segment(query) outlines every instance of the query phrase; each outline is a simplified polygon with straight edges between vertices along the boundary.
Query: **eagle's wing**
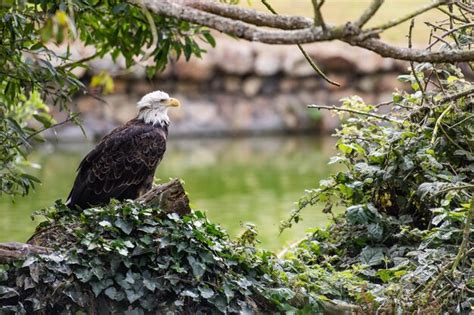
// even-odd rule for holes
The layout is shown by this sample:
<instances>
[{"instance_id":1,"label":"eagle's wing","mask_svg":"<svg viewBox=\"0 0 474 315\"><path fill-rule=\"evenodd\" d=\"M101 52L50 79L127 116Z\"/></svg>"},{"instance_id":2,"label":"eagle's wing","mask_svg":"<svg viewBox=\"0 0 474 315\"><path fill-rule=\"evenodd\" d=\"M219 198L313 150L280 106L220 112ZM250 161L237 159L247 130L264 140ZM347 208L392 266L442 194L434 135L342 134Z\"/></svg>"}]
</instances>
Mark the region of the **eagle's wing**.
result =
<instances>
[{"instance_id":1,"label":"eagle's wing","mask_svg":"<svg viewBox=\"0 0 474 315\"><path fill-rule=\"evenodd\" d=\"M166 150L166 135L162 129L149 125L132 123L116 129L105 137L101 141L80 163L77 176L67 202L69 207L78 206L82 208L93 205L108 203L112 198L121 199L138 197L139 190L153 177L156 167L161 160Z\"/></svg>"}]
</instances>

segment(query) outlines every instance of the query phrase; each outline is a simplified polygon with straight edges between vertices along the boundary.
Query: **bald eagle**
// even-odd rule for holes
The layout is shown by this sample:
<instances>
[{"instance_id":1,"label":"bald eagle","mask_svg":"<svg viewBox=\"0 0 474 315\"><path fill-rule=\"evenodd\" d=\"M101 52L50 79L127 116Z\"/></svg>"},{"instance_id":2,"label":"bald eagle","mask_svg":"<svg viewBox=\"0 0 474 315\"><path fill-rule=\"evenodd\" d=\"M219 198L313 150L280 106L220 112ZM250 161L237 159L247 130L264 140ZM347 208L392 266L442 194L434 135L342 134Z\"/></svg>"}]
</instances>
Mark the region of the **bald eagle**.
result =
<instances>
[{"instance_id":1,"label":"bald eagle","mask_svg":"<svg viewBox=\"0 0 474 315\"><path fill-rule=\"evenodd\" d=\"M167 112L169 107L180 107L178 99L170 98L167 93L160 91L155 91L144 96L137 104L139 111L137 117L112 131L101 140L92 151L87 154L78 167L75 182L65 204L70 208L79 208L84 209L88 207L107 204L111 199L123 200L136 198L151 188L156 168L164 156L169 124L169 118Z\"/></svg>"}]
</instances>

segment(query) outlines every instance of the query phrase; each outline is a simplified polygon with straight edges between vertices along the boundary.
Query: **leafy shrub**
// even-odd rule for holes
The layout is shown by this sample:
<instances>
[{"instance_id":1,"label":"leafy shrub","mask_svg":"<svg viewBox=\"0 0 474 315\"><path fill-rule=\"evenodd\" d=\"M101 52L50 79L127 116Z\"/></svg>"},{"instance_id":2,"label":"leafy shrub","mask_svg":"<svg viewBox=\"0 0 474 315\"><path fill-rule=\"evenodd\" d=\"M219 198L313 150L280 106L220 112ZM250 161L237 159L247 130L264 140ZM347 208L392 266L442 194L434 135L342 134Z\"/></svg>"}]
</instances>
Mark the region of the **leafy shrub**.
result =
<instances>
[{"instance_id":1,"label":"leafy shrub","mask_svg":"<svg viewBox=\"0 0 474 315\"><path fill-rule=\"evenodd\" d=\"M474 214L473 190L474 186L473 123L474 86L463 78L459 70L451 66L436 69L430 64L421 64L412 74L401 76L401 80L410 82L414 91L393 93L393 110L380 114L380 106L366 104L358 97L343 98L342 108L337 109L345 123L337 133L339 154L331 159L330 163L341 163L346 169L321 182L319 188L310 190L299 202L289 221L283 223L281 228L287 228L300 219L300 211L307 206L320 202L326 203L325 211L329 213L334 205L346 206L345 214L336 218L334 223L326 229L317 229L295 248L287 257L301 262L305 267L306 284L309 290L321 290L311 284L318 278L313 273L321 267L338 273L351 272L353 278L360 280L358 286L343 281L342 286L348 292L341 297L365 306L365 311L382 311L390 313L409 313L416 311L426 313L451 312L468 312L474 304L472 296L474 288L472 262L474 252L472 248L473 237L471 233ZM441 88L421 89L418 83L424 78L437 78L436 83Z\"/></svg>"}]
</instances>

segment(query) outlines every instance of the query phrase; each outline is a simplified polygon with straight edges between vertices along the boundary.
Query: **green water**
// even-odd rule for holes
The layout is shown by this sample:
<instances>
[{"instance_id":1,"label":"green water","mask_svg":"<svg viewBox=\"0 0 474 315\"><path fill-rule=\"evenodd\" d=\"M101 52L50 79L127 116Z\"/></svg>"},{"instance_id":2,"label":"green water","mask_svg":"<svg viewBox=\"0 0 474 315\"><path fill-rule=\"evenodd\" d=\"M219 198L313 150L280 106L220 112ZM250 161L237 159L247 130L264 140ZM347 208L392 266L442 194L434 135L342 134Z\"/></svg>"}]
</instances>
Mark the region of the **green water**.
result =
<instances>
[{"instance_id":1,"label":"green water","mask_svg":"<svg viewBox=\"0 0 474 315\"><path fill-rule=\"evenodd\" d=\"M333 152L334 139L309 137L288 137L284 138L264 137L265 138L169 140L168 150L156 174L163 181L176 177L183 178L193 208L205 211L209 219L223 226L232 237L240 234L242 222L251 222L257 225L262 248L276 250L302 237L308 228L316 226L324 226L329 218L321 212L321 207L306 208L301 223L279 235L278 226L280 221L287 218L294 202L303 194L305 188L315 187L319 180L326 177L332 170L327 164L328 158ZM75 170L81 159L91 148L92 144L44 148L33 154L32 159L43 166L36 174L43 182L28 197L18 197L13 201L6 197L0 197L0 242L15 241L24 241L30 236L38 222L30 219L31 212L50 205L57 199L65 199L74 180Z\"/></svg>"}]
</instances>

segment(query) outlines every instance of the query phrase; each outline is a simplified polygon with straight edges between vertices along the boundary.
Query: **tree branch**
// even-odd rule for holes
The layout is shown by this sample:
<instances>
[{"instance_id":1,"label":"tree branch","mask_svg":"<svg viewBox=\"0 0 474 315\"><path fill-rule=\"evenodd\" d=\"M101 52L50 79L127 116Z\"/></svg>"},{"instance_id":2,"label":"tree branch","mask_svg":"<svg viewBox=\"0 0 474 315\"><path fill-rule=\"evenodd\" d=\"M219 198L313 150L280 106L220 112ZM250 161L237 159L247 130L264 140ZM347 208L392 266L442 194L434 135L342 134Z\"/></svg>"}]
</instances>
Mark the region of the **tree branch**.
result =
<instances>
[{"instance_id":1,"label":"tree branch","mask_svg":"<svg viewBox=\"0 0 474 315\"><path fill-rule=\"evenodd\" d=\"M439 63L446 62L461 62L474 61L474 50L463 50L459 49L436 51L423 50L411 48L402 48L390 45L373 37L378 33L404 22L431 9L450 3L450 0L439 0L427 6L421 8L403 17L374 28L363 31L356 27L351 22L341 26L332 26L325 23L326 29L315 26L288 30L290 21L298 21L298 27L303 26L308 23L306 18L287 16L282 18L278 16L268 15L253 10L236 7L206 0L181 0L177 2L166 0L129 0L136 4L147 7L156 14L172 17L214 29L227 34L251 41L255 41L270 44L284 44L289 45L338 40L373 51L381 56L410 61ZM370 14L374 14L380 0L376 0L368 10L362 16L359 20L363 24L370 18ZM276 29L262 28L258 26L275 26L281 26ZM194 7L205 7L207 12ZM263 2L268 8L268 3Z\"/></svg>"},{"instance_id":2,"label":"tree branch","mask_svg":"<svg viewBox=\"0 0 474 315\"><path fill-rule=\"evenodd\" d=\"M454 94L449 95L440 100L440 103L444 103L450 101L456 100L463 97L468 96L474 96L474 88L472 88L465 91Z\"/></svg>"},{"instance_id":3,"label":"tree branch","mask_svg":"<svg viewBox=\"0 0 474 315\"><path fill-rule=\"evenodd\" d=\"M402 60L421 62L443 63L444 62L465 62L474 60L474 50L469 51L467 50L460 50L456 49L451 50L435 51L432 52L427 50L403 48L390 45L375 39L369 39L357 41L350 39L345 41L349 43L349 44L367 49L375 52L383 57L387 57Z\"/></svg>"},{"instance_id":4,"label":"tree branch","mask_svg":"<svg viewBox=\"0 0 474 315\"><path fill-rule=\"evenodd\" d=\"M317 105L308 105L307 108L325 109L334 111L338 111L347 112L359 115L376 118L382 120L399 124L402 122L384 115L378 115L373 113L360 111L352 109L333 106Z\"/></svg>"},{"instance_id":5,"label":"tree branch","mask_svg":"<svg viewBox=\"0 0 474 315\"><path fill-rule=\"evenodd\" d=\"M326 76L325 74L313 60L310 55L306 52L301 44L297 44L297 46L309 64L317 74L330 84L334 85L339 87L341 85L337 82L333 81ZM279 15L278 14L273 8L266 0L262 0L262 2L270 12L271 12L275 15ZM324 4L323 0L320 4L319 8ZM325 26L323 23L322 27L325 28ZM317 3L313 4L317 6Z\"/></svg>"},{"instance_id":6,"label":"tree branch","mask_svg":"<svg viewBox=\"0 0 474 315\"><path fill-rule=\"evenodd\" d=\"M355 22L355 24L358 28L362 28L375 14L381 6L383 4L384 0L373 0L373 1L367 10L365 10L361 17Z\"/></svg>"},{"instance_id":7,"label":"tree branch","mask_svg":"<svg viewBox=\"0 0 474 315\"><path fill-rule=\"evenodd\" d=\"M182 0L176 2L190 7L225 17L253 24L253 25L270 27L285 30L292 30L308 28L312 27L313 23L309 18L297 16L280 15L276 16L273 14L264 13L249 9L233 6L226 5L218 2L206 0Z\"/></svg>"},{"instance_id":8,"label":"tree branch","mask_svg":"<svg viewBox=\"0 0 474 315\"><path fill-rule=\"evenodd\" d=\"M312 2L314 13L314 25L317 26L321 26L324 32L325 28L325 23L321 12L321 8L323 5L325 1L326 0L312 0Z\"/></svg>"},{"instance_id":9,"label":"tree branch","mask_svg":"<svg viewBox=\"0 0 474 315\"><path fill-rule=\"evenodd\" d=\"M415 17L424 13L430 10L449 3L452 1L450 0L438 0L428 5L422 7L404 16L373 28L371 30L383 31L403 23L414 18Z\"/></svg>"}]
</instances>

